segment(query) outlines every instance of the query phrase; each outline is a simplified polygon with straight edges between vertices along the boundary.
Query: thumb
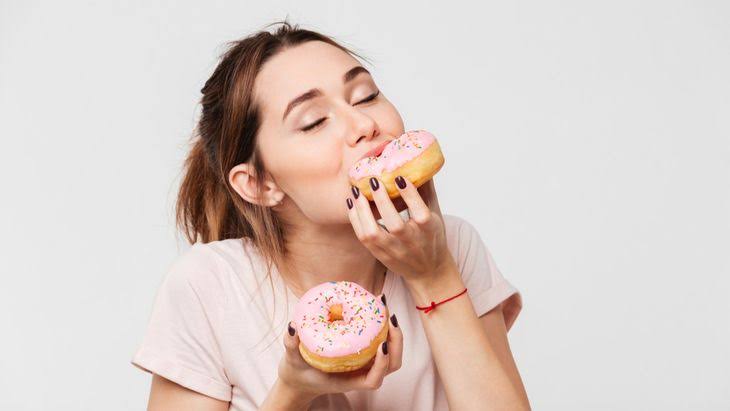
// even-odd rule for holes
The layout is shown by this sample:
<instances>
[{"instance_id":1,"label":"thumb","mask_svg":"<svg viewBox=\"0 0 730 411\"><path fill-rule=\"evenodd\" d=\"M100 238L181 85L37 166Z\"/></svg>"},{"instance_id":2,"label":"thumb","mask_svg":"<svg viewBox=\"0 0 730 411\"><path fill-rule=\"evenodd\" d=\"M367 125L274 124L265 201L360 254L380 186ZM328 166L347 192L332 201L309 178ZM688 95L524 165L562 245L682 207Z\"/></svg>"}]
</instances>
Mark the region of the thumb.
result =
<instances>
[{"instance_id":1,"label":"thumb","mask_svg":"<svg viewBox=\"0 0 730 411\"><path fill-rule=\"evenodd\" d=\"M298 330L296 328L296 322L290 321L287 327L287 332L284 333L284 344L287 358L291 363L295 364L303 361L303 360L299 351L299 344L300 342L298 334Z\"/></svg>"}]
</instances>

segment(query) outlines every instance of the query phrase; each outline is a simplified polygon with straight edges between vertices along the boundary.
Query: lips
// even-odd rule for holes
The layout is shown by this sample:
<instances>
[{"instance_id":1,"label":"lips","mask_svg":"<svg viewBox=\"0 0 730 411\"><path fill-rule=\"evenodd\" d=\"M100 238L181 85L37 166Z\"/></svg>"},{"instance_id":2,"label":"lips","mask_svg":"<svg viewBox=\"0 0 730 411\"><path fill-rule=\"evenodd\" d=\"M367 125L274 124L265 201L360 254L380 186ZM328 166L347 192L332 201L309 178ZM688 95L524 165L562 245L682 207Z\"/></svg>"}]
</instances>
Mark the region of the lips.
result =
<instances>
[{"instance_id":1,"label":"lips","mask_svg":"<svg viewBox=\"0 0 730 411\"><path fill-rule=\"evenodd\" d=\"M377 146L364 154L359 160L361 160L370 157L376 157L380 155L383 151L387 145L393 141L393 139L389 140L388 140L381 143Z\"/></svg>"}]
</instances>

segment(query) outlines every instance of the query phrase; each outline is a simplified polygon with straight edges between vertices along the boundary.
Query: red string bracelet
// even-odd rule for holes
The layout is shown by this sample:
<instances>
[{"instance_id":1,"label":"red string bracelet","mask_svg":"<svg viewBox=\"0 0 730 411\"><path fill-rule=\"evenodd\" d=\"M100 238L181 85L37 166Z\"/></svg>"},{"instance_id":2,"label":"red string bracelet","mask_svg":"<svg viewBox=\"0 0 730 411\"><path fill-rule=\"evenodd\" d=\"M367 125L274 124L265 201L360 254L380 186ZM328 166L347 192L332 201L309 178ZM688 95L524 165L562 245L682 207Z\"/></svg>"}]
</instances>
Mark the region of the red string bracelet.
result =
<instances>
[{"instance_id":1,"label":"red string bracelet","mask_svg":"<svg viewBox=\"0 0 730 411\"><path fill-rule=\"evenodd\" d=\"M436 308L436 306L442 304L458 297L467 292L467 288L466 287L463 291L458 294L437 303L436 303L432 301L431 302L429 306L421 307L417 306L415 307L419 310L424 310L424 313L428 313Z\"/></svg>"}]
</instances>

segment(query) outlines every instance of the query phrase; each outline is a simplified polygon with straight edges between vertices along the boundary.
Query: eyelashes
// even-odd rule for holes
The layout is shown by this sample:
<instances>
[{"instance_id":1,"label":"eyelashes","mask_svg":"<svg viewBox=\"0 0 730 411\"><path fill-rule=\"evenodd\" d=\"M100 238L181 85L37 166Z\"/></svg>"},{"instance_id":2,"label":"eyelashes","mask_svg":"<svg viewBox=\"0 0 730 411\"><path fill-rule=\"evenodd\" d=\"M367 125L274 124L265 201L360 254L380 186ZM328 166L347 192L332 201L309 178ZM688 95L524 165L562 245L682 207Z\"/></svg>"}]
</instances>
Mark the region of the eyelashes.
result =
<instances>
[{"instance_id":1,"label":"eyelashes","mask_svg":"<svg viewBox=\"0 0 730 411\"><path fill-rule=\"evenodd\" d=\"M314 122L302 128L301 131L306 132L310 131L314 129L323 124L327 117L322 117ZM364 99L354 104L357 105L369 102L374 100L380 93L379 89L372 94Z\"/></svg>"},{"instance_id":2,"label":"eyelashes","mask_svg":"<svg viewBox=\"0 0 730 411\"><path fill-rule=\"evenodd\" d=\"M324 122L326 119L326 117L323 117L313 123L302 128L301 130L305 132L309 131L313 129Z\"/></svg>"},{"instance_id":3,"label":"eyelashes","mask_svg":"<svg viewBox=\"0 0 730 411\"><path fill-rule=\"evenodd\" d=\"M380 91L378 90L372 94L359 102L355 104L355 105L371 101L373 100L379 95Z\"/></svg>"}]
</instances>

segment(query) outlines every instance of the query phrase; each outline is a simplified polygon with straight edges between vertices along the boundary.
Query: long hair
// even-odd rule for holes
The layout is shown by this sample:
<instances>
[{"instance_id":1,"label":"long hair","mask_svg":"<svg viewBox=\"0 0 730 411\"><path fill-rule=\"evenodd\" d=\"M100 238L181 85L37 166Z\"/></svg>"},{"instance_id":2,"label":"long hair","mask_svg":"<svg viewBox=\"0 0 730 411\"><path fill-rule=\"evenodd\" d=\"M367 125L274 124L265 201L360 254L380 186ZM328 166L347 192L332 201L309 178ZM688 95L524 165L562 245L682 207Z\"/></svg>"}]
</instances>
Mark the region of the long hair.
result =
<instances>
[{"instance_id":1,"label":"long hair","mask_svg":"<svg viewBox=\"0 0 730 411\"><path fill-rule=\"evenodd\" d=\"M362 59L360 55L340 44L330 37L311 30L302 29L285 21L279 21L265 27L281 24L274 32L263 30L229 43L214 71L201 90L202 113L191 138L191 147L184 164L183 175L177 198L175 215L177 226L190 244L235 238L248 239L256 246L266 262L268 278L273 290L271 275L272 263L282 268L286 251L285 232L283 222L270 207L245 202L228 183L228 173L234 166L247 162L254 168L258 188L262 187L266 173L257 142L257 135L261 120L259 110L253 98L254 82L264 63L273 56L287 48L311 41L322 41Z\"/></svg>"}]
</instances>

